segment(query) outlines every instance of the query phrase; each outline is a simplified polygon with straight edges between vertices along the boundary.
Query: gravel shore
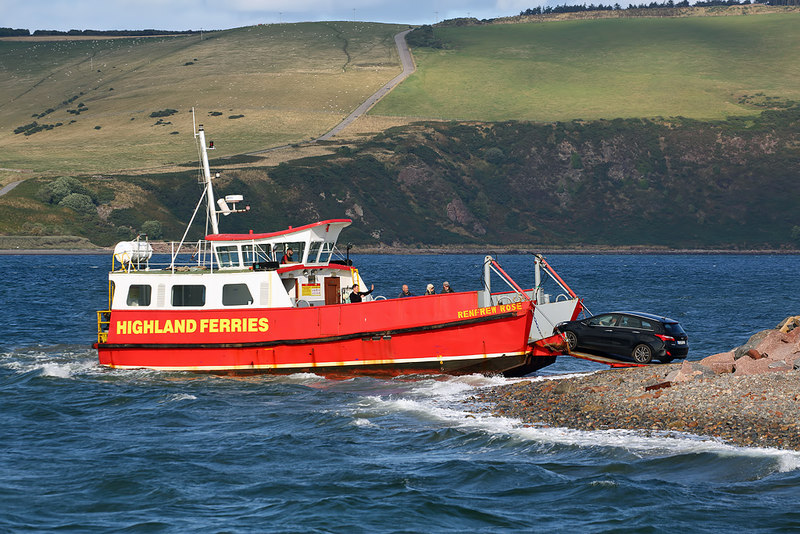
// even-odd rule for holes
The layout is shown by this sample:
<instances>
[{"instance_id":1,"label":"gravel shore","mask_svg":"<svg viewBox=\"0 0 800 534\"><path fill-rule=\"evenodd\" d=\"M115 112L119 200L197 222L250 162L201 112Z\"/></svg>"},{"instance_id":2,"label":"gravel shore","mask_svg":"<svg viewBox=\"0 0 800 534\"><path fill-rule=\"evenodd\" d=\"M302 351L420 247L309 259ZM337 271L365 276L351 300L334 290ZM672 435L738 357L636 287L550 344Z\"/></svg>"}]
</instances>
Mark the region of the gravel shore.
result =
<instances>
[{"instance_id":1,"label":"gravel shore","mask_svg":"<svg viewBox=\"0 0 800 534\"><path fill-rule=\"evenodd\" d=\"M589 430L612 429L632 429L644 432L680 431L702 436L712 436L734 445L800 450L800 371L776 372L747 376L711 373L687 382L667 382L667 375L681 368L681 363L609 370L558 379L537 379L489 389L474 396L469 401L477 406L477 410L519 419L526 424Z\"/></svg>"}]
</instances>

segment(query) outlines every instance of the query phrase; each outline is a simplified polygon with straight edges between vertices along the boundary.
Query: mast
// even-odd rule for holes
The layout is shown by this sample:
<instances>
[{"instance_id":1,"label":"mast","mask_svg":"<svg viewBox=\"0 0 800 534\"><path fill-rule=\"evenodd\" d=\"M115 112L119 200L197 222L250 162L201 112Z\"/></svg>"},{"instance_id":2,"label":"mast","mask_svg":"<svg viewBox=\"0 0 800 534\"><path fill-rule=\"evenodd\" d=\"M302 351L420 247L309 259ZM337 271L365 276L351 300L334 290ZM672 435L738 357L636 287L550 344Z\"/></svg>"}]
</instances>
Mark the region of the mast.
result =
<instances>
[{"instance_id":1,"label":"mast","mask_svg":"<svg viewBox=\"0 0 800 534\"><path fill-rule=\"evenodd\" d=\"M204 130L202 125L199 125L196 135L199 139L199 143L201 148L201 155L203 171L203 178L206 191L207 214L211 224L213 234L219 234L217 211L216 213L212 181L209 164Z\"/></svg>"}]
</instances>

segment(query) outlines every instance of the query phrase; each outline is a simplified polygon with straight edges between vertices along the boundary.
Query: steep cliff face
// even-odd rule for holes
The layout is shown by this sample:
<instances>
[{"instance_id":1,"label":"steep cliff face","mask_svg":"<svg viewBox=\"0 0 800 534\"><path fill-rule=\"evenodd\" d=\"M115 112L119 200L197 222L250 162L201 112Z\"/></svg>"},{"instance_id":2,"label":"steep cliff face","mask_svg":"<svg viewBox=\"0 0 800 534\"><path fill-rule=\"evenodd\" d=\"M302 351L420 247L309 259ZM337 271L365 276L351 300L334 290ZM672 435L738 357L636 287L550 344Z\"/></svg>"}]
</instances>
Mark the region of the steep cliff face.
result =
<instances>
[{"instance_id":1,"label":"steep cliff face","mask_svg":"<svg viewBox=\"0 0 800 534\"><path fill-rule=\"evenodd\" d=\"M678 119L666 121L626 120L540 124L517 122L491 123L418 123L389 130L366 142L340 147L334 154L290 161L271 167L249 166L224 171L214 188L222 194L242 193L253 208L248 214L224 219L225 232L277 229L321 219L348 217L354 221L345 239L357 244L401 246L462 244L647 246L748 249L800 246L800 190L800 106L765 112L758 118L709 123ZM106 179L85 182L96 194L104 218L80 215L64 233L81 232L98 244L108 245L124 233L134 234L148 218L161 221L166 239L180 238L183 221L192 213L198 194L193 172L119 178L113 184ZM141 190L136 206L118 203L119 191ZM35 182L27 188L48 187Z\"/></svg>"}]
</instances>

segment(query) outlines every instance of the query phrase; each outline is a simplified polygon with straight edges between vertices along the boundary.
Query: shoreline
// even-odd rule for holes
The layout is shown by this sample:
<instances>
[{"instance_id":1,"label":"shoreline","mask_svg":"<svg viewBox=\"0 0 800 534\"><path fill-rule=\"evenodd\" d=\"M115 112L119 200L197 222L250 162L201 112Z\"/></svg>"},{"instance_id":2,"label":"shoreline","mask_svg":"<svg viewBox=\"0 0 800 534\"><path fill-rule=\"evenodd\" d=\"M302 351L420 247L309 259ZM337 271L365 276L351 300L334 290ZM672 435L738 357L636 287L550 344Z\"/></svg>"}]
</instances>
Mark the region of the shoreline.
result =
<instances>
[{"instance_id":1,"label":"shoreline","mask_svg":"<svg viewBox=\"0 0 800 534\"><path fill-rule=\"evenodd\" d=\"M800 250L776 249L749 249L743 250L721 249L664 249L656 247L570 247L560 248L546 247L536 248L517 246L497 246L487 245L471 247L447 246L433 247L372 247L354 248L352 254L375 255L379 254L396 255L466 255L470 254L513 255L541 254L570 255L788 255L800 255ZM104 255L113 253L113 248L98 247L91 249L84 248L76 249L0 249L0 255ZM164 254L170 251L169 245L162 242L150 242L156 254Z\"/></svg>"},{"instance_id":2,"label":"shoreline","mask_svg":"<svg viewBox=\"0 0 800 534\"><path fill-rule=\"evenodd\" d=\"M598 371L587 375L548 379L526 380L511 385L494 387L473 396L467 401L476 404L475 411L518 419L526 426L563 427L585 431L616 429L636 430L644 434L679 432L718 440L731 445L746 447L766 447L800 451L800 394L797 390L800 370L748 376L720 375L660 388L667 374L680 368L681 364L663 365Z\"/></svg>"},{"instance_id":3,"label":"shoreline","mask_svg":"<svg viewBox=\"0 0 800 534\"><path fill-rule=\"evenodd\" d=\"M744 447L767 447L800 451L800 392L797 387L800 380L800 315L787 317L773 329L757 332L743 345L727 352L711 355L702 360L605 370L577 375L539 377L481 391L465 402L474 404L476 411L520 420L524 425L592 430L627 429L648 435L680 432Z\"/></svg>"}]
</instances>

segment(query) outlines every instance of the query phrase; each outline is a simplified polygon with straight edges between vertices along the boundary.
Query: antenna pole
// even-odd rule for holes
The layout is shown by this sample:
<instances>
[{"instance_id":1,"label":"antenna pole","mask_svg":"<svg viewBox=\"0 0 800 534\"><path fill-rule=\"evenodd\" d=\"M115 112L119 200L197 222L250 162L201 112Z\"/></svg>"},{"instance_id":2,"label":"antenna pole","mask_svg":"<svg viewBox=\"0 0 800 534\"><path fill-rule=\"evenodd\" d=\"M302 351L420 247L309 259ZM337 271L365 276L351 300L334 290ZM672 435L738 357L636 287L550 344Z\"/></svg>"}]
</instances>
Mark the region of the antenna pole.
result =
<instances>
[{"instance_id":1,"label":"antenna pole","mask_svg":"<svg viewBox=\"0 0 800 534\"><path fill-rule=\"evenodd\" d=\"M219 234L217 214L215 208L215 201L206 145L205 135L203 125L198 126L196 135L199 139L201 149L203 172L203 176L206 193L207 208L208 218L211 223L213 234Z\"/></svg>"}]
</instances>

